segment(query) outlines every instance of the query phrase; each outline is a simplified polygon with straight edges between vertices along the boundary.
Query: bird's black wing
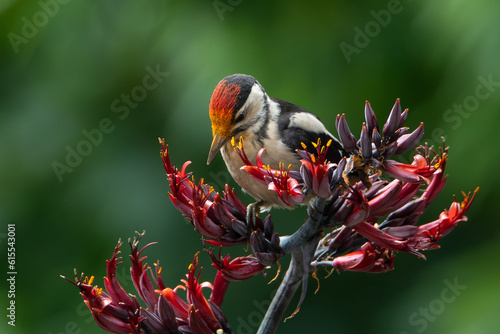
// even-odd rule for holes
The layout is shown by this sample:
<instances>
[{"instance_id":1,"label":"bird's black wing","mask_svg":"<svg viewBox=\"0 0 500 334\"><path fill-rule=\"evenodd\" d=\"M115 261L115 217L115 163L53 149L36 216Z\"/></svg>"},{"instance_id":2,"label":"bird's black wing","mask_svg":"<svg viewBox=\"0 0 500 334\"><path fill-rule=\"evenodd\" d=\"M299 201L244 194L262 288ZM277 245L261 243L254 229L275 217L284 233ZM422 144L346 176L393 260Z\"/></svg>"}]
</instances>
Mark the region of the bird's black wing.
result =
<instances>
[{"instance_id":1,"label":"bird's black wing","mask_svg":"<svg viewBox=\"0 0 500 334\"><path fill-rule=\"evenodd\" d=\"M316 153L316 150L311 142L317 143L319 138L324 146L331 138L332 142L327 154L327 159L331 162L338 162L345 154L342 146L338 140L329 133L324 130L322 126L318 126L321 122L317 116L310 112L290 102L274 98L270 98L280 105L281 111L278 120L278 126L283 143L289 147L294 153L296 149L303 149L302 143L307 144L307 150L312 153Z\"/></svg>"}]
</instances>

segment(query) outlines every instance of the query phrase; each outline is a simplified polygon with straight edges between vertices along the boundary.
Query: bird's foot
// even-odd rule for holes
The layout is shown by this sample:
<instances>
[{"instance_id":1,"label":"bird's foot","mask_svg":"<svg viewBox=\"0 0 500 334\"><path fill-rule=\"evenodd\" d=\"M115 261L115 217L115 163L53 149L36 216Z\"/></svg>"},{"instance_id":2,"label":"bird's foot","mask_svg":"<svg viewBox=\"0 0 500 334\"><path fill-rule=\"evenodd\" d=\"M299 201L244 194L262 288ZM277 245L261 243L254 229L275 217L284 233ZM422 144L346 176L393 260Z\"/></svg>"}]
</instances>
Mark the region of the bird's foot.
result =
<instances>
[{"instance_id":1,"label":"bird's foot","mask_svg":"<svg viewBox=\"0 0 500 334\"><path fill-rule=\"evenodd\" d=\"M255 226L256 224L256 218L260 212L260 209L264 202L261 200L254 203L249 204L247 207L247 211L246 215L247 225L251 226Z\"/></svg>"}]
</instances>

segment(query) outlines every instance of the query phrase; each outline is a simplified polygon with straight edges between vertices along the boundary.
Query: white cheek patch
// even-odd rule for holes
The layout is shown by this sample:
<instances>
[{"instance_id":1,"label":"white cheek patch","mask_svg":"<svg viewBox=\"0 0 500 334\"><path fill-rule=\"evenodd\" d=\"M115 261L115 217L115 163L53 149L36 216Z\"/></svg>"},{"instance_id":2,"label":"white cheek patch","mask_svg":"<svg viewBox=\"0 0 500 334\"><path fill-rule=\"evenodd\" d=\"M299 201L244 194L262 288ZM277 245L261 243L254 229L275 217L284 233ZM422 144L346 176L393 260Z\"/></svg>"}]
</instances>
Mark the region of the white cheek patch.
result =
<instances>
[{"instance_id":1,"label":"white cheek patch","mask_svg":"<svg viewBox=\"0 0 500 334\"><path fill-rule=\"evenodd\" d=\"M254 84L249 95L248 96L247 100L244 105L240 110L236 117L244 111L248 114L244 116L248 120L252 119L260 113L262 108L264 92L263 92L261 87L258 84Z\"/></svg>"},{"instance_id":2,"label":"white cheek patch","mask_svg":"<svg viewBox=\"0 0 500 334\"><path fill-rule=\"evenodd\" d=\"M326 128L313 114L302 112L298 112L300 113L296 113L290 117L290 122L288 127L294 127L301 128L309 132L318 133L325 133L330 134Z\"/></svg>"}]
</instances>

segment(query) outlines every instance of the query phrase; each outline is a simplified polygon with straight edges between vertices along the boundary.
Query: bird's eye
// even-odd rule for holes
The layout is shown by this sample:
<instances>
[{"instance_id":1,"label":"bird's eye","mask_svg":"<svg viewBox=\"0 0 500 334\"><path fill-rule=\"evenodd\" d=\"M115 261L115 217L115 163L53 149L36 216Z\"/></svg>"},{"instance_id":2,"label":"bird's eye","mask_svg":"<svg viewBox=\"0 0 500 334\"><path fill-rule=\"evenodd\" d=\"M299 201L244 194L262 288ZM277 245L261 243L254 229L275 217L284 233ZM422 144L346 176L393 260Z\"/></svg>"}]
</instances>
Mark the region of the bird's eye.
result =
<instances>
[{"instance_id":1,"label":"bird's eye","mask_svg":"<svg viewBox=\"0 0 500 334\"><path fill-rule=\"evenodd\" d=\"M244 118L244 113L242 112L241 111L237 117L236 116L235 123L237 123L241 122Z\"/></svg>"}]
</instances>

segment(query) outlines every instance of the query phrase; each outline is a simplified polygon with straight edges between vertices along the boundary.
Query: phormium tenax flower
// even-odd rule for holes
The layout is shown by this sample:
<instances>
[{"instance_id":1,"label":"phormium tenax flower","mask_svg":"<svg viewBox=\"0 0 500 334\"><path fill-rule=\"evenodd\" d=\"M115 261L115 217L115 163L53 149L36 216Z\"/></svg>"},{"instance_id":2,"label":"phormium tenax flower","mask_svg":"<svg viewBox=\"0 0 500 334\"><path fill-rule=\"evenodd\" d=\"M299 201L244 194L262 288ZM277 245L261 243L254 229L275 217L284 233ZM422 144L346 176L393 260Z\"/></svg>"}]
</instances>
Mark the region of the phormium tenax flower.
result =
<instances>
[{"instance_id":1,"label":"phormium tenax flower","mask_svg":"<svg viewBox=\"0 0 500 334\"><path fill-rule=\"evenodd\" d=\"M184 163L182 170L178 170L170 161L168 148L162 139L159 140L162 146L161 155L170 185L169 197L174 205L193 225L207 243L217 246L226 246L250 243L258 260L264 265L274 264L282 254L279 247L279 237L273 232L273 224L269 216L264 222L257 216L249 222L246 221L247 209L231 188L226 183L223 197L211 187L201 181L196 185L192 176L185 171L189 162ZM286 172L268 175L266 171L266 180L273 180L268 185L282 185L284 181L288 185L298 182L289 176ZM287 194L282 198L294 199L297 195L303 199L302 190L294 190L298 187L291 185L292 195Z\"/></svg>"},{"instance_id":2,"label":"phormium tenax flower","mask_svg":"<svg viewBox=\"0 0 500 334\"><path fill-rule=\"evenodd\" d=\"M260 273L265 274L265 266L260 263L256 257L252 256L237 257L232 260L230 259L229 255L223 258L214 254L213 250L210 250L209 253L213 261L213 265L223 277L229 281L239 281L248 279Z\"/></svg>"},{"instance_id":3,"label":"phormium tenax flower","mask_svg":"<svg viewBox=\"0 0 500 334\"><path fill-rule=\"evenodd\" d=\"M423 124L411 134L405 134L407 128L402 127L408 112L401 113L398 99L382 131L383 136L379 136L378 123L369 103L366 103L365 111L366 123L363 127L359 142L350 131L344 116L337 117L337 128L346 150L352 151L342 172L344 182L338 178L332 182L332 189L345 189L339 193L332 194L330 201L325 207L326 226L337 228L325 235L320 242L313 262L314 266L330 266L340 270L350 270L376 272L392 269L392 255L396 252L404 252L424 257L421 251L436 248L437 241L455 227L458 222L466 220L464 215L477 193L464 195L465 199L461 204L456 199L448 211L444 211L436 221L419 226L416 225L420 217L429 204L443 188L446 182L444 175L449 149L443 144L438 153L426 145L418 147L411 164L403 164L390 159L391 155L403 154L409 147L417 144L423 133ZM386 265L371 268L383 259ZM396 179L388 180L383 178L384 173ZM380 258L377 254L386 254Z\"/></svg>"},{"instance_id":4,"label":"phormium tenax flower","mask_svg":"<svg viewBox=\"0 0 500 334\"><path fill-rule=\"evenodd\" d=\"M333 140L329 140L324 146L320 145L322 140L318 139L317 143L312 143L317 152L314 154L309 153L306 149L308 145L302 143L304 150L297 150L297 153L301 158L302 165L300 169L300 174L307 188L312 189L315 194L320 197L327 198L331 195L331 182L333 175L333 167L338 166L326 160L326 156L329 148Z\"/></svg>"},{"instance_id":5,"label":"phormium tenax flower","mask_svg":"<svg viewBox=\"0 0 500 334\"><path fill-rule=\"evenodd\" d=\"M231 333L230 327L220 307L229 281L220 276L213 283L207 282L199 283L199 271L197 276L196 271L198 264L198 254L196 254L187 274L187 280L181 280L184 284L172 289L165 286L161 277L161 269L158 263L155 264L155 273L143 262L147 257L140 257L145 248L153 244L151 243L138 250L138 244L144 233L129 241L131 248L131 277L137 292L147 307L142 307L136 297L126 292L117 279L116 274L117 266L121 263L119 255L122 242L119 241L110 260L107 261L107 275L104 279L104 284L106 291L93 284L93 277L88 278L83 275L78 276L75 268L75 282L63 277L80 289L80 293L91 312L95 322L104 330L114 333L184 333L202 334L215 333ZM211 297L208 301L200 291L204 288L212 290ZM186 290L185 300L177 294L179 289Z\"/></svg>"},{"instance_id":6,"label":"phormium tenax flower","mask_svg":"<svg viewBox=\"0 0 500 334\"><path fill-rule=\"evenodd\" d=\"M208 242L212 242L217 245L234 245L247 243L252 230L246 223L246 208L232 190L227 185L223 197L209 186L203 183L202 179L197 185L189 174L186 173L186 168L190 161L186 162L180 171L171 163L168 148L162 139L159 139L162 146L162 150L161 155L170 185L170 190L169 197L176 208L192 223L195 228ZM262 224L262 220L258 221Z\"/></svg>"},{"instance_id":7,"label":"phormium tenax flower","mask_svg":"<svg viewBox=\"0 0 500 334\"><path fill-rule=\"evenodd\" d=\"M290 171L291 166L286 167L280 162L278 170L274 169L267 165L264 165L262 161L262 155L265 149L263 148L258 152L255 165L250 162L243 149L243 138L240 137L238 144L235 143L234 136L231 141L232 146L245 164L243 168L247 172L258 181L267 186L270 191L274 191L278 196L282 202L288 206L293 206L304 202L305 196L301 186L297 180L291 176Z\"/></svg>"}]
</instances>

